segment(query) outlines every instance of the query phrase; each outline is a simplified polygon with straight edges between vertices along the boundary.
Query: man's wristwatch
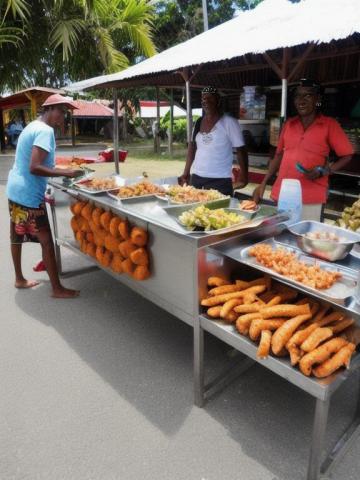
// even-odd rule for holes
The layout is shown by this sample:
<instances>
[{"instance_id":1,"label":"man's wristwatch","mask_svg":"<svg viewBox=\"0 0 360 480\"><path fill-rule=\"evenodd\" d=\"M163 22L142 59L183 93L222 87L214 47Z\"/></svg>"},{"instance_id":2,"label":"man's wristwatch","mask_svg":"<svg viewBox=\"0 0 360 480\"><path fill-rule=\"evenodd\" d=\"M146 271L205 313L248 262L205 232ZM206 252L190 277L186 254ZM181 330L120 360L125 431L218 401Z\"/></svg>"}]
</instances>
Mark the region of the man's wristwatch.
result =
<instances>
[{"instance_id":1,"label":"man's wristwatch","mask_svg":"<svg viewBox=\"0 0 360 480\"><path fill-rule=\"evenodd\" d=\"M319 173L321 177L326 176L328 176L331 172L330 167L328 166L323 166L325 167L319 166L317 166L316 169Z\"/></svg>"}]
</instances>

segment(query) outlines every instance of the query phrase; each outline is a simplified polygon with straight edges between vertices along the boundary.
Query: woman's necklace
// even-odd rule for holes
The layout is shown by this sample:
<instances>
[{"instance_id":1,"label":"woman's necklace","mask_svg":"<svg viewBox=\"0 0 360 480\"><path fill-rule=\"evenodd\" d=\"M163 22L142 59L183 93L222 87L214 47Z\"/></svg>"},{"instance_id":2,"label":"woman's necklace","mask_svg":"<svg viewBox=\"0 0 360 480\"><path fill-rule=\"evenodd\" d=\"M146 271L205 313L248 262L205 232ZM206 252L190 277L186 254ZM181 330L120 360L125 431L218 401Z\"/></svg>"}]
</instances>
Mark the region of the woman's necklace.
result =
<instances>
[{"instance_id":1,"label":"woman's necklace","mask_svg":"<svg viewBox=\"0 0 360 480\"><path fill-rule=\"evenodd\" d=\"M215 122L213 118L210 122L206 117L203 120L203 127L208 131L199 131L202 136L202 142L203 144L208 145L213 141L213 137L212 133L217 129L216 124L220 117L215 118Z\"/></svg>"}]
</instances>

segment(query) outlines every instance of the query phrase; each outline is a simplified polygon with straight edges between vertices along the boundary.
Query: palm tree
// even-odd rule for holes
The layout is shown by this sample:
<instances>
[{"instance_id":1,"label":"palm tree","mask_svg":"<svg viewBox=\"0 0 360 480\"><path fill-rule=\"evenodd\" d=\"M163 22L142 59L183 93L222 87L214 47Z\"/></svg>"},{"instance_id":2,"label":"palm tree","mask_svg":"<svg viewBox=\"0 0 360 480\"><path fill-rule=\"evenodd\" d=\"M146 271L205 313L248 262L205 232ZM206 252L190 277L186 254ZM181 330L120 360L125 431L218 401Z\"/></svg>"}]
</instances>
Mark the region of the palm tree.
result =
<instances>
[{"instance_id":1,"label":"palm tree","mask_svg":"<svg viewBox=\"0 0 360 480\"><path fill-rule=\"evenodd\" d=\"M69 62L75 51L82 48L84 40L84 34L87 41L87 52L90 52L98 58L105 72L110 73L126 68L129 63L128 52L147 57L155 54L155 48L151 34L153 9L151 3L147 0L74 0L69 11L69 2L62 0L55 0L51 19L52 29L50 33L50 42L55 48L62 47L63 61Z\"/></svg>"}]
</instances>

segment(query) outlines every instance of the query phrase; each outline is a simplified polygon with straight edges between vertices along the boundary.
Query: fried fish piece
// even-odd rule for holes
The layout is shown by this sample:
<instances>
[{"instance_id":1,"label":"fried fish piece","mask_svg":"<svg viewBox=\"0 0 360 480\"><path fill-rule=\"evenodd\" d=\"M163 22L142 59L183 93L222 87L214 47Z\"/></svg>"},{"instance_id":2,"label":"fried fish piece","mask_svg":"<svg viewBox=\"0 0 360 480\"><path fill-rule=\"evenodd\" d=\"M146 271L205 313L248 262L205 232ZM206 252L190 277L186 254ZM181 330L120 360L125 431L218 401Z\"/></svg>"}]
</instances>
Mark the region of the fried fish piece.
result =
<instances>
[{"instance_id":1,"label":"fried fish piece","mask_svg":"<svg viewBox=\"0 0 360 480\"><path fill-rule=\"evenodd\" d=\"M274 317L293 317L301 315L308 315L311 319L311 312L309 304L300 305L285 304L275 305L270 307L266 307L260 311L264 319Z\"/></svg>"},{"instance_id":2,"label":"fried fish piece","mask_svg":"<svg viewBox=\"0 0 360 480\"><path fill-rule=\"evenodd\" d=\"M249 335L252 341L257 340L263 330L267 330L272 331L276 330L285 323L286 319L282 318L276 318L272 319L266 319L268 320L258 319L252 320L249 329Z\"/></svg>"},{"instance_id":3,"label":"fried fish piece","mask_svg":"<svg viewBox=\"0 0 360 480\"><path fill-rule=\"evenodd\" d=\"M209 287L217 287L225 285L230 284L230 281L227 279L222 277L212 276L210 278L209 276L207 283Z\"/></svg>"}]
</instances>

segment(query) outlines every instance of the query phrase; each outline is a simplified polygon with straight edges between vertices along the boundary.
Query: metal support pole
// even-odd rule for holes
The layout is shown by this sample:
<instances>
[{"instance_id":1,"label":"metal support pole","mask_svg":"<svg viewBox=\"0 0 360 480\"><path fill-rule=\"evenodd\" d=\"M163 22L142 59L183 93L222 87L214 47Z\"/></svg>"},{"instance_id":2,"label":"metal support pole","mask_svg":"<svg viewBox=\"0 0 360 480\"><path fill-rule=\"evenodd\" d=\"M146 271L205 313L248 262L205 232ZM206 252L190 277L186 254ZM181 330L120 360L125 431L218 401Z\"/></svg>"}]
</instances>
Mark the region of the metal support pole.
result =
<instances>
[{"instance_id":1,"label":"metal support pole","mask_svg":"<svg viewBox=\"0 0 360 480\"><path fill-rule=\"evenodd\" d=\"M159 87L156 87L156 125L154 131L154 149L155 153L160 154L160 133L159 135L160 127L160 94Z\"/></svg>"},{"instance_id":2,"label":"metal support pole","mask_svg":"<svg viewBox=\"0 0 360 480\"><path fill-rule=\"evenodd\" d=\"M207 31L209 29L208 20L207 2L207 0L202 0L203 19L204 29L204 31Z\"/></svg>"},{"instance_id":3,"label":"metal support pole","mask_svg":"<svg viewBox=\"0 0 360 480\"><path fill-rule=\"evenodd\" d=\"M288 80L285 78L283 78L282 81L281 104L281 123L282 123L286 120L287 104L287 94Z\"/></svg>"},{"instance_id":4,"label":"metal support pole","mask_svg":"<svg viewBox=\"0 0 360 480\"><path fill-rule=\"evenodd\" d=\"M3 111L4 110L0 109L0 139L1 151L4 152L5 152L6 147L5 140L5 133L3 117Z\"/></svg>"},{"instance_id":5,"label":"metal support pole","mask_svg":"<svg viewBox=\"0 0 360 480\"><path fill-rule=\"evenodd\" d=\"M173 89L171 89L170 96L170 124L168 140L169 144L169 153L172 157L173 153L173 134L174 114L174 96Z\"/></svg>"},{"instance_id":6,"label":"metal support pole","mask_svg":"<svg viewBox=\"0 0 360 480\"><path fill-rule=\"evenodd\" d=\"M191 94L190 81L186 79L186 101L187 121L187 139L188 145L191 141L192 129L192 113Z\"/></svg>"},{"instance_id":7,"label":"metal support pole","mask_svg":"<svg viewBox=\"0 0 360 480\"><path fill-rule=\"evenodd\" d=\"M115 172L120 175L119 160L119 135L118 112L118 100L117 91L115 87L113 90L113 101L114 105L113 112L114 110L113 117L113 142L114 152Z\"/></svg>"},{"instance_id":8,"label":"metal support pole","mask_svg":"<svg viewBox=\"0 0 360 480\"><path fill-rule=\"evenodd\" d=\"M193 330L194 354L193 366L194 370L194 402L196 406L201 407L204 405L204 331L201 326L200 322L199 315L195 315L194 322Z\"/></svg>"},{"instance_id":9,"label":"metal support pole","mask_svg":"<svg viewBox=\"0 0 360 480\"><path fill-rule=\"evenodd\" d=\"M318 480L320 472L321 460L326 430L330 401L329 399L324 401L316 398L316 403L314 419L312 440L307 476L307 480Z\"/></svg>"},{"instance_id":10,"label":"metal support pole","mask_svg":"<svg viewBox=\"0 0 360 480\"><path fill-rule=\"evenodd\" d=\"M71 134L72 146L75 147L76 143L76 127L75 123L76 121L73 115L73 113L71 113Z\"/></svg>"}]
</instances>

